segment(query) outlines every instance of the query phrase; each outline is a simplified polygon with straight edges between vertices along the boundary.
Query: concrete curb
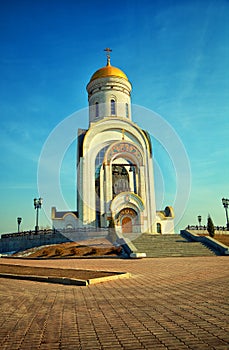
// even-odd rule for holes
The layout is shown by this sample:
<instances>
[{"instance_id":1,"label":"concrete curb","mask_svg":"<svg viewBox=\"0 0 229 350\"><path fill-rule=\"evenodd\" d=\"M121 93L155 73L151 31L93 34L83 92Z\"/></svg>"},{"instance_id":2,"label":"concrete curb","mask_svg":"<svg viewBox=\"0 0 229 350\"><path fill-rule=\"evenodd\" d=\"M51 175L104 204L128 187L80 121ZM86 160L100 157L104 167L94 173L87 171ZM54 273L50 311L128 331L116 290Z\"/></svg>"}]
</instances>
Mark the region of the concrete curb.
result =
<instances>
[{"instance_id":1,"label":"concrete curb","mask_svg":"<svg viewBox=\"0 0 229 350\"><path fill-rule=\"evenodd\" d=\"M147 258L146 257L146 253L135 252L130 254L130 258L137 259Z\"/></svg>"},{"instance_id":2,"label":"concrete curb","mask_svg":"<svg viewBox=\"0 0 229 350\"><path fill-rule=\"evenodd\" d=\"M131 276L131 274L129 273L124 273L120 272L122 273L117 273L114 275L103 277L96 278L92 279L89 279L87 280L88 284L94 284L103 282L110 281L122 278L130 278Z\"/></svg>"},{"instance_id":3,"label":"concrete curb","mask_svg":"<svg viewBox=\"0 0 229 350\"><path fill-rule=\"evenodd\" d=\"M15 279L33 281L41 282L52 283L67 285L87 286L87 285L105 282L118 279L121 278L130 278L131 274L130 273L116 272L115 271L114 275L84 280L77 279L64 277L41 276L31 275L10 274L8 273L0 273L0 278L4 278Z\"/></svg>"},{"instance_id":4,"label":"concrete curb","mask_svg":"<svg viewBox=\"0 0 229 350\"><path fill-rule=\"evenodd\" d=\"M25 260L23 259L30 260L53 260L72 259L123 259L123 257L122 256L118 256L110 255L112 256L107 255L95 256L69 256L51 257L38 257L20 256L22 257L7 255L9 256L1 255L0 253L0 260L1 258L8 259L6 258L11 259Z\"/></svg>"},{"instance_id":5,"label":"concrete curb","mask_svg":"<svg viewBox=\"0 0 229 350\"><path fill-rule=\"evenodd\" d=\"M146 253L142 252L138 252L137 248L135 246L132 241L131 241L127 238L126 238L121 235L119 235L119 237L117 241L119 245L120 244L123 247L124 251L128 254L129 258L134 259L138 259L147 258Z\"/></svg>"}]
</instances>

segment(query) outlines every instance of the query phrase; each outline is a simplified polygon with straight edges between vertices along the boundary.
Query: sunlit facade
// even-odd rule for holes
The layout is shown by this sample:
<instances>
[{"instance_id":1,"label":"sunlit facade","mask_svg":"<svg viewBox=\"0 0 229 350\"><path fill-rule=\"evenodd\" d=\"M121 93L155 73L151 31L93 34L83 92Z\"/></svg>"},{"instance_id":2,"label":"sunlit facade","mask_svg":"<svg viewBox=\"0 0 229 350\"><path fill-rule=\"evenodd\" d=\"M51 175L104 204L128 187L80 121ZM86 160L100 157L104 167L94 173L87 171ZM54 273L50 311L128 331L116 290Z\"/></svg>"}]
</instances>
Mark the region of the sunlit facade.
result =
<instances>
[{"instance_id":1,"label":"sunlit facade","mask_svg":"<svg viewBox=\"0 0 229 350\"><path fill-rule=\"evenodd\" d=\"M151 140L149 134L132 121L131 108L131 92L132 86L125 73L118 68L111 66L109 54L107 60L107 65L96 71L92 76L87 86L89 109L89 129L78 129L77 179L77 212L71 213L65 212L63 216L53 208L52 215L54 227L67 228L92 227L107 228L112 224L117 232L124 233L135 232L141 233L146 232L154 234L174 233L173 209L169 206L163 211L156 210Z\"/></svg>"}]
</instances>

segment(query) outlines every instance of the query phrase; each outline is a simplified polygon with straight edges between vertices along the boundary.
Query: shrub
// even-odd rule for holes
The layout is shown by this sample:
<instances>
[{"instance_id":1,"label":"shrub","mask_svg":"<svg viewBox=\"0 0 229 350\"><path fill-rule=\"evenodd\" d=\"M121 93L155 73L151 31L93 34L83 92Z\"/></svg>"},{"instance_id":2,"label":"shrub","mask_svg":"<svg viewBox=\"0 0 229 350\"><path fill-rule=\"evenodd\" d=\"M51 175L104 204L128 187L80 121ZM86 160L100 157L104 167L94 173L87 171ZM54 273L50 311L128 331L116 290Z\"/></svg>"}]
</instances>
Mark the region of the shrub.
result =
<instances>
[{"instance_id":1,"label":"shrub","mask_svg":"<svg viewBox=\"0 0 229 350\"><path fill-rule=\"evenodd\" d=\"M213 222L210 216L211 215L208 215L207 226L207 230L211 238L212 237L213 239L215 232L215 230Z\"/></svg>"}]
</instances>

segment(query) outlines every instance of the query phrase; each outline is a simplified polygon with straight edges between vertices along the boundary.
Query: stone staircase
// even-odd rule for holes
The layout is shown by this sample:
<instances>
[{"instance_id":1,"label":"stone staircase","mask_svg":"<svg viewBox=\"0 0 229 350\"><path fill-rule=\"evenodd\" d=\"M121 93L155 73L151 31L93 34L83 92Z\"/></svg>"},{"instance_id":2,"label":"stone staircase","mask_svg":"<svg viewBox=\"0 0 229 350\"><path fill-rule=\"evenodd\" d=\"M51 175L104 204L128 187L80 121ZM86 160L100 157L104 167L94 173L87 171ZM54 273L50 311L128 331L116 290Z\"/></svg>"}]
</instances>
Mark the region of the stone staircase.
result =
<instances>
[{"instance_id":1,"label":"stone staircase","mask_svg":"<svg viewBox=\"0 0 229 350\"><path fill-rule=\"evenodd\" d=\"M146 253L146 257L179 257L202 256L212 256L217 254L214 251L200 242L189 241L180 234L158 235L146 234L142 234L142 235L131 241L137 249L137 252L142 253Z\"/></svg>"}]
</instances>

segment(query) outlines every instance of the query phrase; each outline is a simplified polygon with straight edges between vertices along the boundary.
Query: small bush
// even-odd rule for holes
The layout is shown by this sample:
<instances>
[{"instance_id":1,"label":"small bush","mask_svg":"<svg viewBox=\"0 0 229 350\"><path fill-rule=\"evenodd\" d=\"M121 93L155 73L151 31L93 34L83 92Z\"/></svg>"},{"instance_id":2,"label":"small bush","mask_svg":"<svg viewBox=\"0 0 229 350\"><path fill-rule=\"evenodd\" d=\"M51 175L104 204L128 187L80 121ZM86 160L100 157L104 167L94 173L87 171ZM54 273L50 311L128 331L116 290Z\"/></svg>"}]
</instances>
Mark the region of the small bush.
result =
<instances>
[{"instance_id":1,"label":"small bush","mask_svg":"<svg viewBox=\"0 0 229 350\"><path fill-rule=\"evenodd\" d=\"M207 226L207 230L209 234L209 236L213 238L215 233L215 230L213 222L210 216L211 215L208 215Z\"/></svg>"}]
</instances>

